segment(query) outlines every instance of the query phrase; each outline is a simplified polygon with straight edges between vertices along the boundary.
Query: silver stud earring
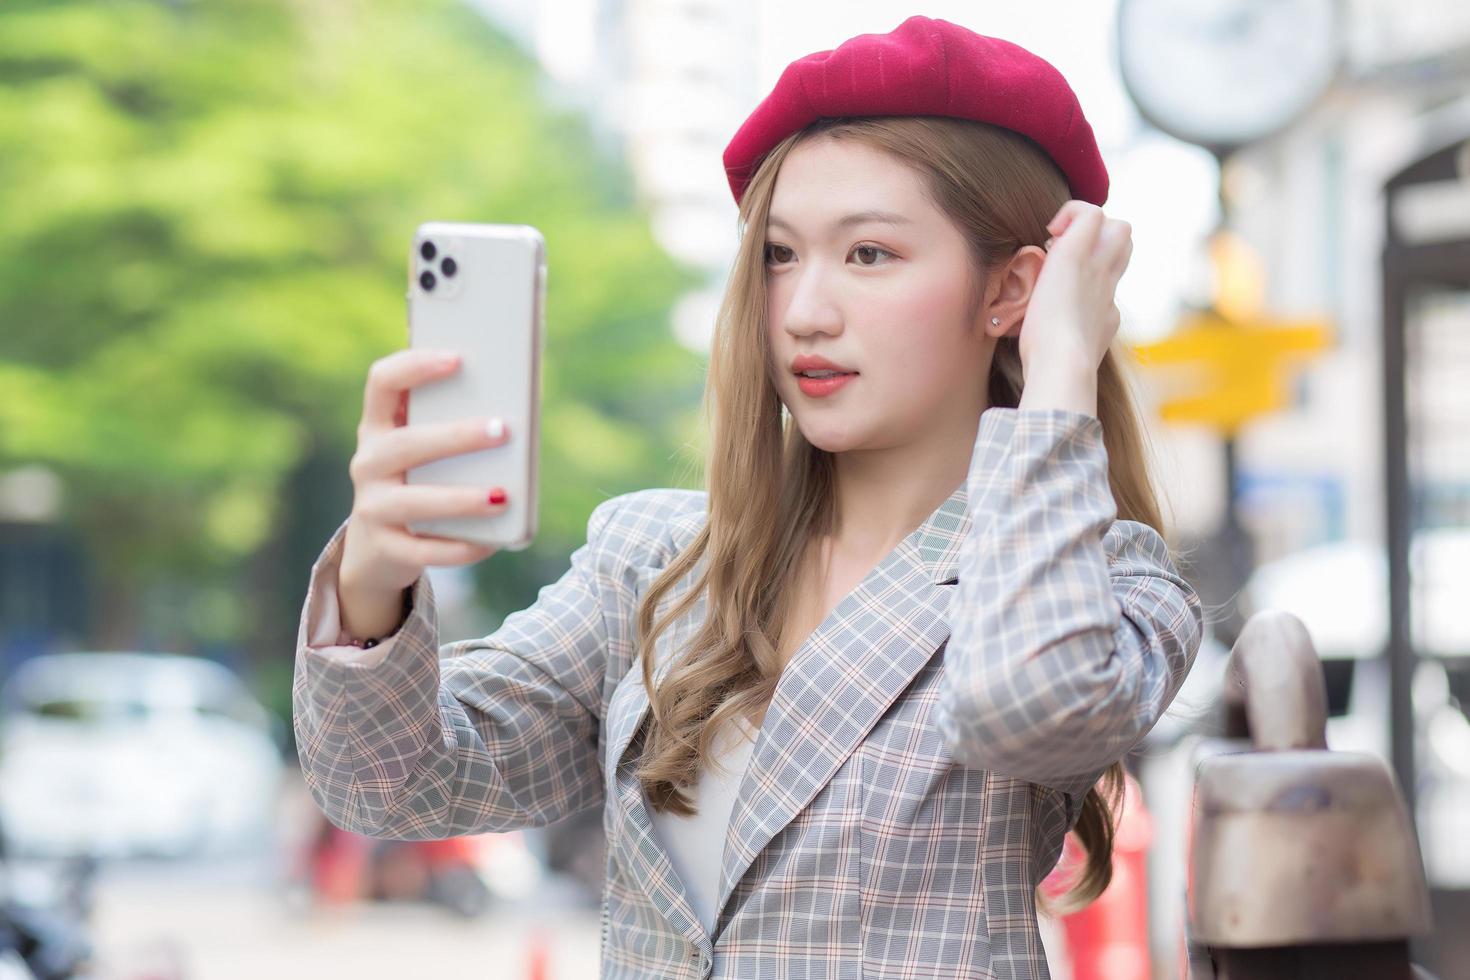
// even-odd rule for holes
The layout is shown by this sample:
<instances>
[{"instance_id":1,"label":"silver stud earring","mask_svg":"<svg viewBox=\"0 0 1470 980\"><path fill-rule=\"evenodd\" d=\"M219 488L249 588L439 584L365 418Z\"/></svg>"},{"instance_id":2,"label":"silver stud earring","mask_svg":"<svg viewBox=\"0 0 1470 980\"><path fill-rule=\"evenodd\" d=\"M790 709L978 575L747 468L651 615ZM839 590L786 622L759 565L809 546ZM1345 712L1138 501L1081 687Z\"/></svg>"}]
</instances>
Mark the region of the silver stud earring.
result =
<instances>
[{"instance_id":1,"label":"silver stud earring","mask_svg":"<svg viewBox=\"0 0 1470 980\"><path fill-rule=\"evenodd\" d=\"M992 317L991 321L993 325L999 325L1001 320L997 317Z\"/></svg>"}]
</instances>

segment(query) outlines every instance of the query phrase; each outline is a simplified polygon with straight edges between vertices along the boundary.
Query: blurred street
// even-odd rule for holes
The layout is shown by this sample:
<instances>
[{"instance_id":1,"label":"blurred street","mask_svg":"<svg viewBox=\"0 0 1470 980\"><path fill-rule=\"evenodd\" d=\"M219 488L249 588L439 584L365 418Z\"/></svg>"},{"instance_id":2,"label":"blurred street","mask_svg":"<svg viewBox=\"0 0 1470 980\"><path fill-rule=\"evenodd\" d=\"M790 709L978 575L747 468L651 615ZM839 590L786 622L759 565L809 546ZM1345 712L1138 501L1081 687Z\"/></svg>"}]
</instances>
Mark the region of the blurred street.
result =
<instances>
[{"instance_id":1,"label":"blurred street","mask_svg":"<svg viewBox=\"0 0 1470 980\"><path fill-rule=\"evenodd\" d=\"M510 978L530 975L527 964L527 930L537 926L550 929L548 978L583 978L596 976L599 936L597 911L568 910L540 894L524 904L500 909L480 921L459 922L443 911L423 906L366 905L333 912L313 912L288 906L267 883L240 879L221 880L209 873L161 871L111 876L100 884L96 922L99 964L103 978L121 980L172 962L188 980L247 980L351 976L359 980L421 976L429 969L485 975L487 964L497 964L491 975Z\"/></svg>"},{"instance_id":2,"label":"blurred street","mask_svg":"<svg viewBox=\"0 0 1470 980\"><path fill-rule=\"evenodd\" d=\"M226 862L130 862L105 865L96 882L94 921L98 976L104 980L134 980L143 976L199 980L242 980L344 977L365 980L422 976L430 969L517 980L538 975L548 980L594 977L598 968L599 921L597 908L572 880L549 874L519 899L501 897L479 918L461 919L444 908L416 902L358 902L330 908L313 908L303 894L287 886L284 862L270 852ZM532 973L532 934L544 929L545 973ZM297 808L305 791L292 782L285 808Z\"/></svg>"}]
</instances>

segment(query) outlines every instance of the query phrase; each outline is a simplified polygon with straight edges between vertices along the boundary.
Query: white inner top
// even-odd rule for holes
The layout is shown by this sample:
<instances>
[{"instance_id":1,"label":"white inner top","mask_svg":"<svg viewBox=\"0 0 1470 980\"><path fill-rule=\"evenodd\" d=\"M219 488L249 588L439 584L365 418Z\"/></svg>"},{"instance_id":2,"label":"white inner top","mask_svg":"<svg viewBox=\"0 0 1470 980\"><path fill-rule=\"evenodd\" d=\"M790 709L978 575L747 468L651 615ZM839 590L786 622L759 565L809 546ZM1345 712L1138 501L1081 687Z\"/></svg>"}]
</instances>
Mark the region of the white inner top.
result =
<instances>
[{"instance_id":1,"label":"white inner top","mask_svg":"<svg viewBox=\"0 0 1470 980\"><path fill-rule=\"evenodd\" d=\"M688 817L668 813L651 813L655 829L690 896L696 912L709 934L713 933L722 858L730 819L740 784L747 767L757 731L746 718L737 715L738 728L727 723L716 733L713 751L725 772L716 767L706 767L696 785L687 792L698 812Z\"/></svg>"}]
</instances>

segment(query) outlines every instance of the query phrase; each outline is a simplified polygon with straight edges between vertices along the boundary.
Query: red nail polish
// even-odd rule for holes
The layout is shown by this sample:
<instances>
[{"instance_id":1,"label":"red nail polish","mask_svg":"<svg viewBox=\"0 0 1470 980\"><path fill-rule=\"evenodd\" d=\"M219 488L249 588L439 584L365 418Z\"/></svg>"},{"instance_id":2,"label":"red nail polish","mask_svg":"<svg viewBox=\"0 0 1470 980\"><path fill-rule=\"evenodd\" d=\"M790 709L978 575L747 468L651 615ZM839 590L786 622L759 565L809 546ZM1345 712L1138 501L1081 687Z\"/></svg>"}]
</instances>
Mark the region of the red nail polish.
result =
<instances>
[{"instance_id":1,"label":"red nail polish","mask_svg":"<svg viewBox=\"0 0 1470 980\"><path fill-rule=\"evenodd\" d=\"M507 493L502 489L496 488L489 493L488 502L493 505L504 504L507 499Z\"/></svg>"}]
</instances>

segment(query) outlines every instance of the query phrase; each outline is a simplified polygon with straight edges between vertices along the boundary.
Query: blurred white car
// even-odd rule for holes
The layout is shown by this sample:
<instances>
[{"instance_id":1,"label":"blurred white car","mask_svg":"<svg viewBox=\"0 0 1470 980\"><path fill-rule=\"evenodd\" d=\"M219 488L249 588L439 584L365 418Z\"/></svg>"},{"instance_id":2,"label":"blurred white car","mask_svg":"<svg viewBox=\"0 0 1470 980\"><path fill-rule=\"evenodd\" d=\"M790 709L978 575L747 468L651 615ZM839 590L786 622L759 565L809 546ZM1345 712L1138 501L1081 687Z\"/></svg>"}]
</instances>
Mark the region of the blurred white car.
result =
<instances>
[{"instance_id":1,"label":"blurred white car","mask_svg":"<svg viewBox=\"0 0 1470 980\"><path fill-rule=\"evenodd\" d=\"M187 857L246 853L270 842L283 767L283 726L252 696L235 673L216 662L179 654L123 652L77 652L37 656L19 665L0 689L0 834L7 854L22 856Z\"/></svg>"}]
</instances>

